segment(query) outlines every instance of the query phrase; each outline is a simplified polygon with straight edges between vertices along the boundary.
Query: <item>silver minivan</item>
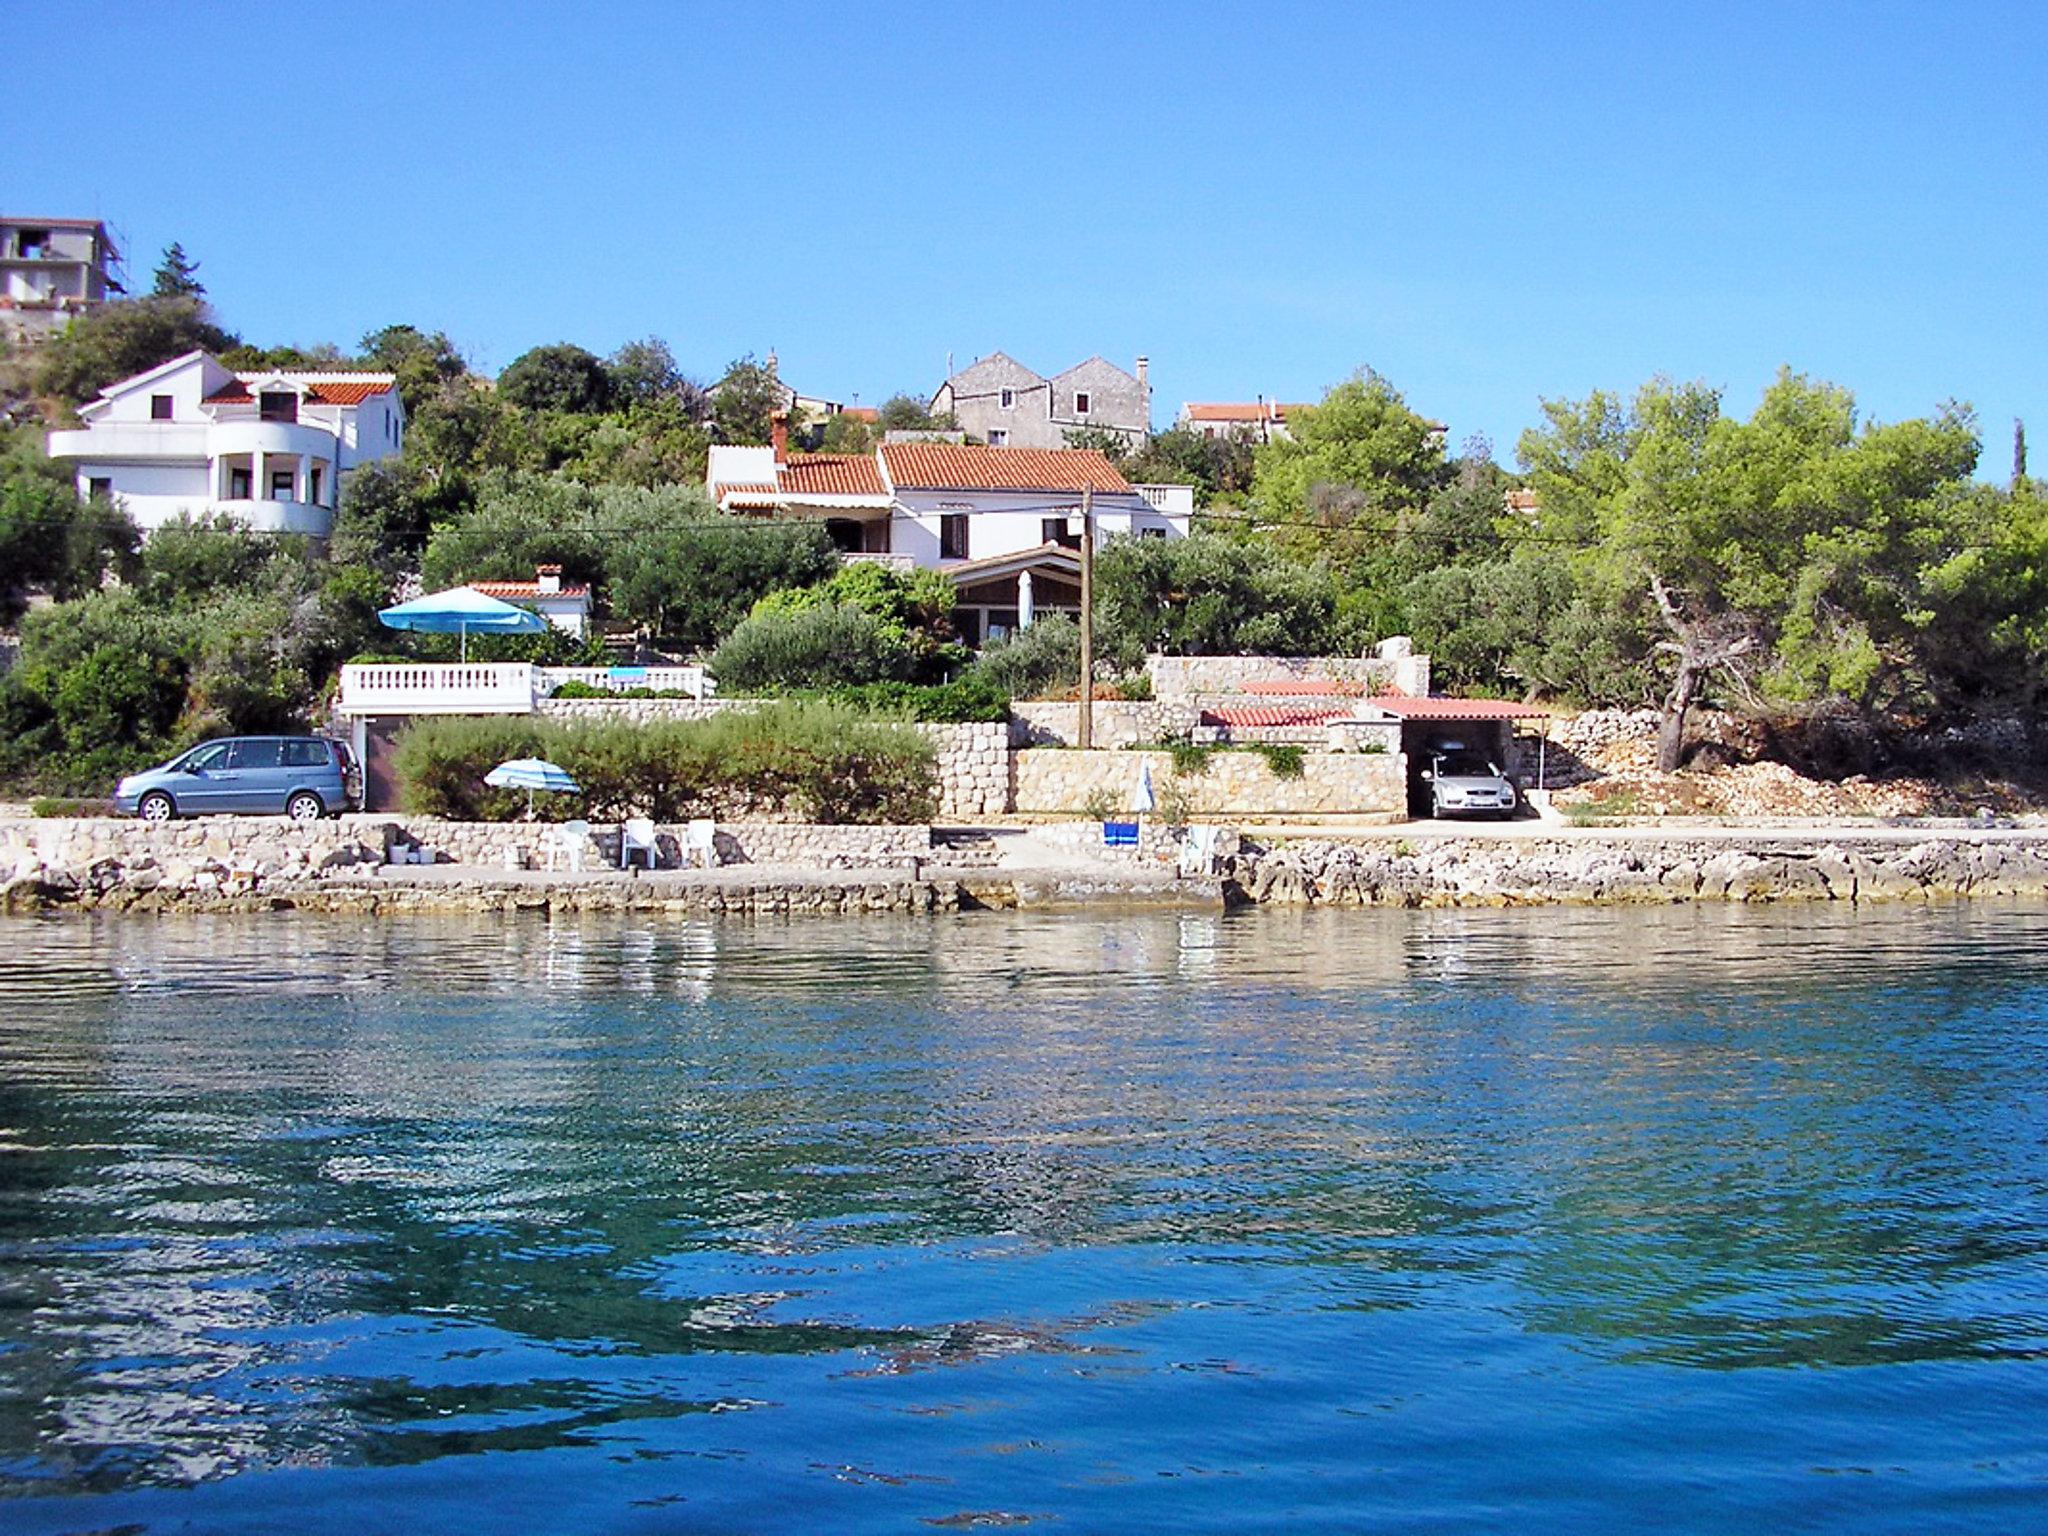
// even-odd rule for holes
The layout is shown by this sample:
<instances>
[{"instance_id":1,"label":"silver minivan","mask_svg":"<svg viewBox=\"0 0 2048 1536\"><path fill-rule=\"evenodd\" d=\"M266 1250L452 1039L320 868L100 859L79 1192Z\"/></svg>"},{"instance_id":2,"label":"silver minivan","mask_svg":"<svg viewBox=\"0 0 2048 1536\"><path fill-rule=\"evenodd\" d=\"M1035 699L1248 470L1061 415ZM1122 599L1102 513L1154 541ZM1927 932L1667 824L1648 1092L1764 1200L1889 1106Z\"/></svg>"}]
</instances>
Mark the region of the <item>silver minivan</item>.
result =
<instances>
[{"instance_id":1,"label":"silver minivan","mask_svg":"<svg viewBox=\"0 0 2048 1536\"><path fill-rule=\"evenodd\" d=\"M200 744L161 766L121 779L113 799L119 811L155 821L210 813L283 814L305 822L349 810L354 802L352 756L342 742L315 736L253 736L219 739Z\"/></svg>"}]
</instances>

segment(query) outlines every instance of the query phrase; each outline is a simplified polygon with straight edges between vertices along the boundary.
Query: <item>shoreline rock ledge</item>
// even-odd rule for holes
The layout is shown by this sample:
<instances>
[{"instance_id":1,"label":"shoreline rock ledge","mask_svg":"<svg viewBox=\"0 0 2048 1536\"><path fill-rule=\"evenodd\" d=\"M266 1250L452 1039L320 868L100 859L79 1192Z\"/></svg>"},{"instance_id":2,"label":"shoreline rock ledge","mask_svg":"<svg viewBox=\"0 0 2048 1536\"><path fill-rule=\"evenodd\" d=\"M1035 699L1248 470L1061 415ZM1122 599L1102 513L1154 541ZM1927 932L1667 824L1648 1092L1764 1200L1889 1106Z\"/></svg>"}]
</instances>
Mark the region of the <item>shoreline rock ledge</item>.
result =
<instances>
[{"instance_id":1,"label":"shoreline rock ledge","mask_svg":"<svg viewBox=\"0 0 2048 1536\"><path fill-rule=\"evenodd\" d=\"M0 824L0 912L63 910L160 912L285 910L366 914L497 912L655 911L682 914L830 914L1146 906L1218 909L1227 905L1425 907L1826 901L1869 902L2048 896L2048 831L1651 831L1629 829L1509 836L1379 829L1340 837L1236 839L1214 875L1187 879L1153 859L1071 859L1052 869L1007 868L988 848L935 840L930 828L734 829L762 857L711 869L630 876L601 864L560 874L494 865L481 857L422 866L390 865L389 848L413 835L394 823L364 819L304 829L270 820L227 818L162 827L119 821ZM484 827L415 825L444 847L486 837Z\"/></svg>"}]
</instances>

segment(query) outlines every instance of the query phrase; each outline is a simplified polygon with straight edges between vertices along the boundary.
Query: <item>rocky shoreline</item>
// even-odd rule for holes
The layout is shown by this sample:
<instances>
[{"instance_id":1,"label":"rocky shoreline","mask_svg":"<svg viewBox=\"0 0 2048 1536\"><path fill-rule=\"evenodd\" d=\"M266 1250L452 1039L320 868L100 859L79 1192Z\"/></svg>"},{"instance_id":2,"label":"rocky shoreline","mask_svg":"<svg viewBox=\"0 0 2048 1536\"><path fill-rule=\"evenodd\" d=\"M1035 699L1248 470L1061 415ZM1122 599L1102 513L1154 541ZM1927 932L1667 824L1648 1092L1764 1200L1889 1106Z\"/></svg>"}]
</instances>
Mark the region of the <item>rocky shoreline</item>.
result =
<instances>
[{"instance_id":1,"label":"rocky shoreline","mask_svg":"<svg viewBox=\"0 0 2048 1536\"><path fill-rule=\"evenodd\" d=\"M312 828L236 818L153 829L134 822L14 823L0 828L0 911L234 912L293 911L369 915L529 911L779 915L1071 908L1091 905L1444 907L1797 901L1866 902L2048 896L2048 833L2037 831L1804 831L1668 833L1638 829L1561 830L1513 837L1362 831L1352 836L1228 840L1215 872L1189 877L1156 860L1077 859L1053 869L1006 867L980 842L969 848L924 829L777 829L773 841L759 828L733 834L782 857L711 869L629 874L603 867L551 873L474 861L394 866L390 850L411 835L394 824L364 819ZM446 823L425 831L459 846L468 831Z\"/></svg>"}]
</instances>

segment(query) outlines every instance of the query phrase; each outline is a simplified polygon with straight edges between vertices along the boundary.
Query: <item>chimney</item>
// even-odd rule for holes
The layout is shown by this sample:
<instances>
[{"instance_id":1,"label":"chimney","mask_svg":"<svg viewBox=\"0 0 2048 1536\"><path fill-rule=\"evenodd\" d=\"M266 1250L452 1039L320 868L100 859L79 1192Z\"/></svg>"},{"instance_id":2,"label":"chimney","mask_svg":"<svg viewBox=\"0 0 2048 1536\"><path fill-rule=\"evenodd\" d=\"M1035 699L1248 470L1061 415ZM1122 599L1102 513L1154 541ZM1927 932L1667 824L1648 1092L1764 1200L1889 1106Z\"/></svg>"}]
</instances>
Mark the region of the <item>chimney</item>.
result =
<instances>
[{"instance_id":1,"label":"chimney","mask_svg":"<svg viewBox=\"0 0 2048 1536\"><path fill-rule=\"evenodd\" d=\"M536 584L537 594L543 595L558 594L561 590L562 567L558 564L542 564L536 566Z\"/></svg>"},{"instance_id":2,"label":"chimney","mask_svg":"<svg viewBox=\"0 0 2048 1536\"><path fill-rule=\"evenodd\" d=\"M1135 360L1134 374L1140 390L1140 405L1145 433L1149 436L1152 426L1151 395L1149 381L1149 357L1145 355L1138 355Z\"/></svg>"},{"instance_id":3,"label":"chimney","mask_svg":"<svg viewBox=\"0 0 2048 1536\"><path fill-rule=\"evenodd\" d=\"M789 430L789 418L786 412L777 412L771 416L771 442L774 462L779 466L787 463Z\"/></svg>"}]
</instances>

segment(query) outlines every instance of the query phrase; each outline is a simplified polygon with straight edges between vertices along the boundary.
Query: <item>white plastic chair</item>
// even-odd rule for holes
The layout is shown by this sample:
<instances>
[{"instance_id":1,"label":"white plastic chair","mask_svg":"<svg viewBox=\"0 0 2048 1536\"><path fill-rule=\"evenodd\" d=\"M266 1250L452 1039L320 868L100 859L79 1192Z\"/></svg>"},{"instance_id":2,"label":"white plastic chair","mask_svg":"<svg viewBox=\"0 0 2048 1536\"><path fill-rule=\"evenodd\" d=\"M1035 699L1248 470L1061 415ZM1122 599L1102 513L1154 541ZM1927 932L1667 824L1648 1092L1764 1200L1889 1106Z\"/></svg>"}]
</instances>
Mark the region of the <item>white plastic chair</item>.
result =
<instances>
[{"instance_id":1,"label":"white plastic chair","mask_svg":"<svg viewBox=\"0 0 2048 1536\"><path fill-rule=\"evenodd\" d=\"M686 862L692 867L716 867L719 863L716 841L716 825L714 820L707 818L691 819L687 824L685 834Z\"/></svg>"},{"instance_id":2,"label":"white plastic chair","mask_svg":"<svg viewBox=\"0 0 2048 1536\"><path fill-rule=\"evenodd\" d=\"M654 823L649 818L630 818L621 824L620 837L619 868L629 868L635 853L644 856L645 866L650 871L656 867L658 855L657 835Z\"/></svg>"},{"instance_id":3,"label":"white plastic chair","mask_svg":"<svg viewBox=\"0 0 2048 1536\"><path fill-rule=\"evenodd\" d=\"M1212 825L1191 825L1186 830L1186 839L1181 851L1180 866L1182 873L1194 876L1204 876L1214 873L1219 829Z\"/></svg>"},{"instance_id":4,"label":"white plastic chair","mask_svg":"<svg viewBox=\"0 0 2048 1536\"><path fill-rule=\"evenodd\" d=\"M581 873L584 868L589 836L589 823L584 820L574 820L555 825L549 849L549 870L555 870L561 857L566 856L571 871Z\"/></svg>"}]
</instances>

